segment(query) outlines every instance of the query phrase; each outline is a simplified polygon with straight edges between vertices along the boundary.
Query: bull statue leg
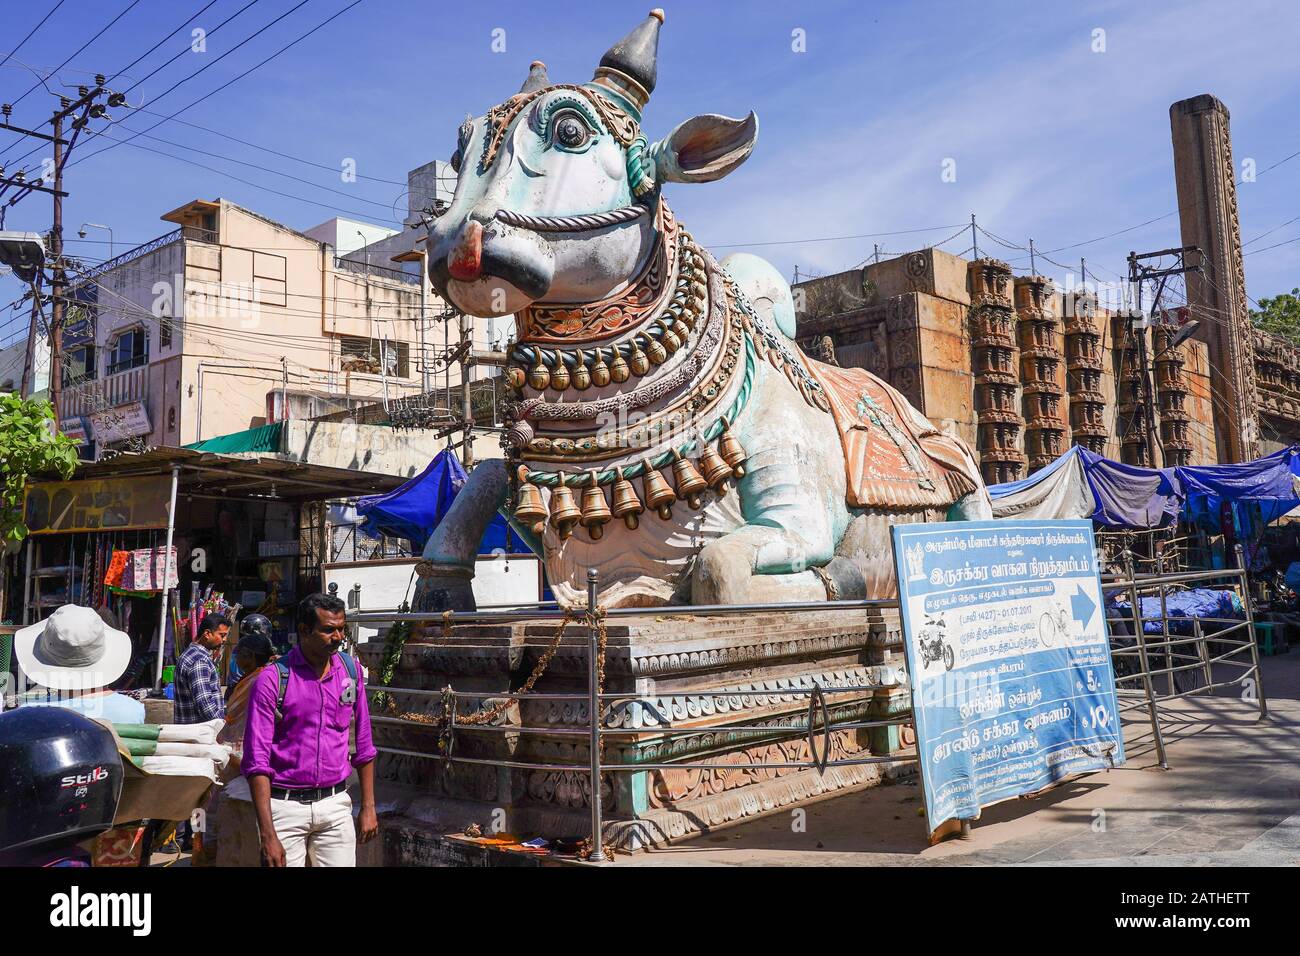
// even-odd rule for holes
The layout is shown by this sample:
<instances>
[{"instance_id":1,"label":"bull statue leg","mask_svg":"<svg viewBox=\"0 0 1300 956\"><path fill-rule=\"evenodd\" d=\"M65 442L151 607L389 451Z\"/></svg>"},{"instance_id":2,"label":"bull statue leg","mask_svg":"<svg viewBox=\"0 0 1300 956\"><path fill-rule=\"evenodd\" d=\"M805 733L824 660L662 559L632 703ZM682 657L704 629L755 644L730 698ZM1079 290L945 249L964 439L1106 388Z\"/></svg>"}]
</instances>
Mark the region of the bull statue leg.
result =
<instances>
[{"instance_id":1,"label":"bull statue leg","mask_svg":"<svg viewBox=\"0 0 1300 956\"><path fill-rule=\"evenodd\" d=\"M424 548L413 605L415 611L438 611L445 610L474 611L476 606L471 586L479 547L487 528L508 496L508 485L505 462L499 458L482 462L473 470Z\"/></svg>"}]
</instances>

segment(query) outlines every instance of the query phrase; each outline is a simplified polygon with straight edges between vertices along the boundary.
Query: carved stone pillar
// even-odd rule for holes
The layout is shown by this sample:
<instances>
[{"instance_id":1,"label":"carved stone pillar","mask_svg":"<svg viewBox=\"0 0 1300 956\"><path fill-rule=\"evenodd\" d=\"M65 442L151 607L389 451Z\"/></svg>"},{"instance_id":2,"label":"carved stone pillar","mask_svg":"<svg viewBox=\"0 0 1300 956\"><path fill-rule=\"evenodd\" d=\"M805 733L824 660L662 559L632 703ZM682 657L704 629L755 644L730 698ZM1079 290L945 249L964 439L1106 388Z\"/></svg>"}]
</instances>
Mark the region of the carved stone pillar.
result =
<instances>
[{"instance_id":1,"label":"carved stone pillar","mask_svg":"<svg viewBox=\"0 0 1300 956\"><path fill-rule=\"evenodd\" d=\"M1066 303L1065 335L1070 424L1073 443L1103 456L1109 432L1105 422L1106 402L1102 391L1103 361L1101 338L1096 322L1096 298L1089 293L1074 293Z\"/></svg>"},{"instance_id":2,"label":"carved stone pillar","mask_svg":"<svg viewBox=\"0 0 1300 956\"><path fill-rule=\"evenodd\" d=\"M1155 388L1159 405L1160 437L1164 466L1190 465L1192 446L1190 432L1190 416L1186 408L1189 386L1184 374L1185 358L1179 347L1169 347L1175 332L1164 328L1158 328L1153 331Z\"/></svg>"},{"instance_id":3,"label":"carved stone pillar","mask_svg":"<svg viewBox=\"0 0 1300 956\"><path fill-rule=\"evenodd\" d=\"M1116 364L1118 420L1121 448L1121 459L1124 463L1144 467L1153 467L1153 458L1150 443L1149 415L1138 336L1146 336L1146 330L1135 326L1128 311L1121 311L1113 317L1114 356Z\"/></svg>"},{"instance_id":4,"label":"carved stone pillar","mask_svg":"<svg viewBox=\"0 0 1300 956\"><path fill-rule=\"evenodd\" d=\"M1064 452L1066 428L1062 406L1062 391L1058 376L1063 356L1058 345L1059 326L1052 301L1053 287L1049 279L1041 275L1015 278L1014 287L1020 355L1023 412L1025 420L1025 448L1030 472L1050 464Z\"/></svg>"},{"instance_id":5,"label":"carved stone pillar","mask_svg":"<svg viewBox=\"0 0 1300 956\"><path fill-rule=\"evenodd\" d=\"M971 301L972 370L974 378L974 396L977 421L977 445L984 481L991 484L1016 480L1022 477L1025 459L1020 444L1024 421L1017 406L1017 352L1013 329L1010 267L1003 261L981 258L969 264L968 273Z\"/></svg>"}]
</instances>

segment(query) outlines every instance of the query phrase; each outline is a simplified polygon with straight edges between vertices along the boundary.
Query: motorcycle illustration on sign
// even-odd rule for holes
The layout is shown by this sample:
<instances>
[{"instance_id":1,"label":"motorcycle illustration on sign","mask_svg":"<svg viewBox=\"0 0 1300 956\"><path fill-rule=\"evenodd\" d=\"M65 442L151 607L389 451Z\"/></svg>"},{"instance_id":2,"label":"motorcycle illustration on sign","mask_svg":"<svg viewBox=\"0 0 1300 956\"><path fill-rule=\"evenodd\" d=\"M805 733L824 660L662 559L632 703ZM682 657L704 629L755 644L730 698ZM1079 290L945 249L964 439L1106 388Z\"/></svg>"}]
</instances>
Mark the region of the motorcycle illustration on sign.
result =
<instances>
[{"instance_id":1,"label":"motorcycle illustration on sign","mask_svg":"<svg viewBox=\"0 0 1300 956\"><path fill-rule=\"evenodd\" d=\"M936 619L927 619L918 636L917 641L922 657L923 665L927 667L934 662L942 660L946 671L950 671L954 665L955 657L952 645L948 643L945 620L941 617Z\"/></svg>"}]
</instances>

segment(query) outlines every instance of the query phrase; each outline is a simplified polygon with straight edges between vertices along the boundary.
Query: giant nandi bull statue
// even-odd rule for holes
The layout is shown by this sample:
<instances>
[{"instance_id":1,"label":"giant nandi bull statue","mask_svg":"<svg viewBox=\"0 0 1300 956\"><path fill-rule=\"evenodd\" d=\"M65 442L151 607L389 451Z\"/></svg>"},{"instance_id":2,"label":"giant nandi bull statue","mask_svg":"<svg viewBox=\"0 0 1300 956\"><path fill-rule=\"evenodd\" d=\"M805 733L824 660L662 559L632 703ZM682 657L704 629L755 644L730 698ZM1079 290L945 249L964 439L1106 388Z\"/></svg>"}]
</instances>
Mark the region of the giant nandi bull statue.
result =
<instances>
[{"instance_id":1,"label":"giant nandi bull statue","mask_svg":"<svg viewBox=\"0 0 1300 956\"><path fill-rule=\"evenodd\" d=\"M603 602L610 606L759 602L887 596L894 588L889 525L949 514L969 518L992 516L976 463L962 441L943 435L892 388L861 369L844 369L811 361L794 343L795 315L791 289L771 265L744 253L716 262L677 221L660 195L665 184L716 181L740 165L755 146L758 118L693 117L653 144L642 135L642 114L655 84L661 11L657 10L603 57L591 83L553 86L537 62L517 95L462 125L453 162L459 177L453 201L429 232L431 282L460 310L479 316L516 314L518 342L510 355L507 458L480 463L425 548L417 607L471 609L474 559L486 525L502 507L541 556L560 602L581 601L588 567L600 569Z\"/></svg>"}]
</instances>

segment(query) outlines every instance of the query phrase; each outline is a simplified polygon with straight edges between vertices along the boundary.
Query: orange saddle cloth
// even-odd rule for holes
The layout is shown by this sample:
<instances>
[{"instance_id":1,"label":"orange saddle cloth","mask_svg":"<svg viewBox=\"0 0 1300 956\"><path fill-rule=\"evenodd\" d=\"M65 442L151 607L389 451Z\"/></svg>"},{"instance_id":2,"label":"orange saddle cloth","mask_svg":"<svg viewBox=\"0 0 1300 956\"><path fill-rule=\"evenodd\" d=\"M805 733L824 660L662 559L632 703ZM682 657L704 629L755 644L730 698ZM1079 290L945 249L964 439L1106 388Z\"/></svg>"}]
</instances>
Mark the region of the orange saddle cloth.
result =
<instances>
[{"instance_id":1,"label":"orange saddle cloth","mask_svg":"<svg viewBox=\"0 0 1300 956\"><path fill-rule=\"evenodd\" d=\"M980 487L981 481L977 464L963 440L943 434L896 390L865 369L830 366L803 356L806 365L826 393L844 451L848 482L848 504L858 508L901 508L946 507Z\"/></svg>"}]
</instances>

